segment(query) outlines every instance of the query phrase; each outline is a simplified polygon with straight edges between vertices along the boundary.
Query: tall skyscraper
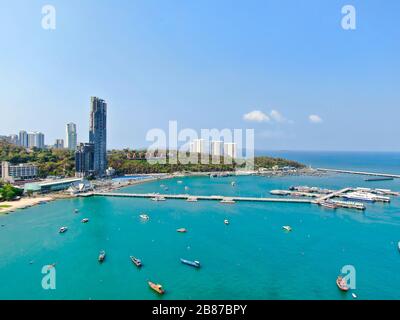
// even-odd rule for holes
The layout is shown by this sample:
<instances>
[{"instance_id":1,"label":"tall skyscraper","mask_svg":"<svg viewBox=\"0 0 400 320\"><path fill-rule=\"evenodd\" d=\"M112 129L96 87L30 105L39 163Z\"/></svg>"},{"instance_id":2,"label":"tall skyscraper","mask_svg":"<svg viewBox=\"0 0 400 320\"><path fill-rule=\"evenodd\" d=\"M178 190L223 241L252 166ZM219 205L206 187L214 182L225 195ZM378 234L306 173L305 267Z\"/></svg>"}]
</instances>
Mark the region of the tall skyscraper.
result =
<instances>
[{"instance_id":1,"label":"tall skyscraper","mask_svg":"<svg viewBox=\"0 0 400 320\"><path fill-rule=\"evenodd\" d=\"M28 133L28 147L31 148L35 147L41 149L42 149L45 147L44 140L44 134L40 132L34 132L32 133Z\"/></svg>"},{"instance_id":2,"label":"tall skyscraper","mask_svg":"<svg viewBox=\"0 0 400 320\"><path fill-rule=\"evenodd\" d=\"M105 175L107 167L107 103L103 100L96 97L91 97L90 125L89 134L89 142L94 145L94 170L96 175L101 176Z\"/></svg>"},{"instance_id":3,"label":"tall skyscraper","mask_svg":"<svg viewBox=\"0 0 400 320\"><path fill-rule=\"evenodd\" d=\"M19 145L26 148L28 147L28 135L26 131L21 130L19 133Z\"/></svg>"},{"instance_id":4,"label":"tall skyscraper","mask_svg":"<svg viewBox=\"0 0 400 320\"><path fill-rule=\"evenodd\" d=\"M66 126L66 147L70 150L76 150L77 146L77 135L76 124L72 123L68 123Z\"/></svg>"}]
</instances>

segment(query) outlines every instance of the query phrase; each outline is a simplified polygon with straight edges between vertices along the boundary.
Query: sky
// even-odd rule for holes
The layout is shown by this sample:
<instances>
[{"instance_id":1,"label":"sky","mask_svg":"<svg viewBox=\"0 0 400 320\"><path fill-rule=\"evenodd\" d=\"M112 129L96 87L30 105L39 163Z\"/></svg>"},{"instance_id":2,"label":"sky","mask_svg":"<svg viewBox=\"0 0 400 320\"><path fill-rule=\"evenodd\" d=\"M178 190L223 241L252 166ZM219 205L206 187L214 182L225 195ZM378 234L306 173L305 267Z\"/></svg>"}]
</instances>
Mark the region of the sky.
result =
<instances>
[{"instance_id":1,"label":"sky","mask_svg":"<svg viewBox=\"0 0 400 320\"><path fill-rule=\"evenodd\" d=\"M45 0L0 0L0 135L17 134L19 130L42 131L46 136L46 144L53 144L56 138L65 138L65 125L71 121L77 124L79 142L88 141L90 96L97 96L108 101L108 148L147 148L146 134L153 128L167 129L169 121L177 120L178 129L254 129L256 150L329 150L400 151L400 40L400 1L396 0L289 0ZM42 6L50 4L56 9L56 28L48 31L42 27ZM356 10L356 30L342 29L342 8L352 4Z\"/></svg>"}]
</instances>

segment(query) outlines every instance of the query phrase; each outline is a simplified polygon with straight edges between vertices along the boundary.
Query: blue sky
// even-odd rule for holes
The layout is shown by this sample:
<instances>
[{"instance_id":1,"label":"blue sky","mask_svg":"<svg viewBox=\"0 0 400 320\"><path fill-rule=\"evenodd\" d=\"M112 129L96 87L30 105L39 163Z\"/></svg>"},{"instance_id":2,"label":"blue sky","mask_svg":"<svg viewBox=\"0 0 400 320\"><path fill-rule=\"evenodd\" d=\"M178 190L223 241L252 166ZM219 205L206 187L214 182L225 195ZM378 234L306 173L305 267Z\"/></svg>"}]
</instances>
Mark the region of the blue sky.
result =
<instances>
[{"instance_id":1,"label":"blue sky","mask_svg":"<svg viewBox=\"0 0 400 320\"><path fill-rule=\"evenodd\" d=\"M167 128L169 120L177 120L180 128L255 128L256 150L355 150L400 151L400 89L400 0L329 1L311 0L98 0L73 1L0 0L0 109L1 119L0 134L16 133L21 129L45 132L47 144L52 144L56 138L64 138L65 123L77 122L79 142L88 140L89 99L93 94L109 102L109 147L143 147L149 144L145 140L146 132L153 128ZM358 29L347 31L341 28L341 8L348 3L356 7ZM54 5L57 15L56 30L48 31L41 27L41 7L46 4ZM318 116L323 121L311 122L310 115Z\"/></svg>"}]
</instances>

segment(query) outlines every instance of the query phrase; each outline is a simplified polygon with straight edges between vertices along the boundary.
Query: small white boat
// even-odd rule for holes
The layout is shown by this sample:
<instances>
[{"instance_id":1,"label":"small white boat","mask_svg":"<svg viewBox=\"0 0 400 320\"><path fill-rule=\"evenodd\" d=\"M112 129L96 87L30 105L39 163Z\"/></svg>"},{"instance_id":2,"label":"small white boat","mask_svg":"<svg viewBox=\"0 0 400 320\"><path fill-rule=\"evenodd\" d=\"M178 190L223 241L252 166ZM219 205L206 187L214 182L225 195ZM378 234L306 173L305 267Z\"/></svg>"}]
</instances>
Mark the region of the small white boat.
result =
<instances>
[{"instance_id":1,"label":"small white boat","mask_svg":"<svg viewBox=\"0 0 400 320\"><path fill-rule=\"evenodd\" d=\"M66 227L62 227L59 229L59 233L64 233L69 229Z\"/></svg>"},{"instance_id":2,"label":"small white boat","mask_svg":"<svg viewBox=\"0 0 400 320\"><path fill-rule=\"evenodd\" d=\"M182 184L184 182L180 180L176 182L179 184Z\"/></svg>"},{"instance_id":3,"label":"small white boat","mask_svg":"<svg viewBox=\"0 0 400 320\"><path fill-rule=\"evenodd\" d=\"M353 299L357 299L357 295L354 293L352 293L352 295Z\"/></svg>"},{"instance_id":4,"label":"small white boat","mask_svg":"<svg viewBox=\"0 0 400 320\"><path fill-rule=\"evenodd\" d=\"M225 225L229 225L230 223L228 219L225 219L224 222Z\"/></svg>"},{"instance_id":5,"label":"small white boat","mask_svg":"<svg viewBox=\"0 0 400 320\"><path fill-rule=\"evenodd\" d=\"M142 220L149 220L149 216L146 214L141 214L140 217Z\"/></svg>"},{"instance_id":6,"label":"small white boat","mask_svg":"<svg viewBox=\"0 0 400 320\"><path fill-rule=\"evenodd\" d=\"M79 211L80 210L76 209L75 208L74 213L78 213Z\"/></svg>"},{"instance_id":7,"label":"small white boat","mask_svg":"<svg viewBox=\"0 0 400 320\"><path fill-rule=\"evenodd\" d=\"M166 199L165 198L160 196L156 196L156 197L150 199L153 201L157 201L155 202L162 201L166 201Z\"/></svg>"},{"instance_id":8,"label":"small white boat","mask_svg":"<svg viewBox=\"0 0 400 320\"><path fill-rule=\"evenodd\" d=\"M233 199L227 198L225 198L221 200L220 203L225 204L235 204L235 201Z\"/></svg>"},{"instance_id":9,"label":"small white boat","mask_svg":"<svg viewBox=\"0 0 400 320\"><path fill-rule=\"evenodd\" d=\"M400 240L398 243L398 248L400 252Z\"/></svg>"},{"instance_id":10,"label":"small white boat","mask_svg":"<svg viewBox=\"0 0 400 320\"><path fill-rule=\"evenodd\" d=\"M232 181L231 183L231 187L232 185L233 187L236 186L236 182L234 181Z\"/></svg>"},{"instance_id":11,"label":"small white boat","mask_svg":"<svg viewBox=\"0 0 400 320\"><path fill-rule=\"evenodd\" d=\"M284 230L289 232L293 230L292 229L290 226L283 226L283 228Z\"/></svg>"},{"instance_id":12,"label":"small white boat","mask_svg":"<svg viewBox=\"0 0 400 320\"><path fill-rule=\"evenodd\" d=\"M89 220L88 218L85 218L81 220L82 223L86 223L90 221Z\"/></svg>"},{"instance_id":13,"label":"small white boat","mask_svg":"<svg viewBox=\"0 0 400 320\"><path fill-rule=\"evenodd\" d=\"M199 200L195 197L188 197L187 202L196 202Z\"/></svg>"},{"instance_id":14,"label":"small white boat","mask_svg":"<svg viewBox=\"0 0 400 320\"><path fill-rule=\"evenodd\" d=\"M189 190L189 187L187 186L186 185L184 189L186 190Z\"/></svg>"}]
</instances>

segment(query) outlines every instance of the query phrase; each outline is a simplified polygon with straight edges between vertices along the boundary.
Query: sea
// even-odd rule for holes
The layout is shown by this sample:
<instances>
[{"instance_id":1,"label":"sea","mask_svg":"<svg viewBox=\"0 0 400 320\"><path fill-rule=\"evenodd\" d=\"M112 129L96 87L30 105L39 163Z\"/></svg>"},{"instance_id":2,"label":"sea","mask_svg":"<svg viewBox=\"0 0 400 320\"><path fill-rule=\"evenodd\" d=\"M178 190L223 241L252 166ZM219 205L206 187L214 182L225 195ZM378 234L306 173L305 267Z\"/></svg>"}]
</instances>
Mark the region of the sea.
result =
<instances>
[{"instance_id":1,"label":"sea","mask_svg":"<svg viewBox=\"0 0 400 320\"><path fill-rule=\"evenodd\" d=\"M65 299L96 300L101 299L148 300L203 299L236 299L353 300L352 292L361 300L400 298L400 252L396 244L400 241L400 198L392 197L391 204L369 203L365 212L347 209L330 210L310 204L272 203L250 203L222 204L216 201L187 202L182 200L171 200L156 202L145 199L92 197L60 200L0 216L0 299L27 299L42 300ZM269 191L299 185L337 189L349 186L392 189L400 192L400 180L367 182L363 176L343 174L328 174L323 176L296 176L276 177L244 176L219 178L199 177L186 177L145 183L125 188L117 192L154 192L180 194L270 197ZM269 152L268 154L300 161L314 167L321 167L393 173L400 173L400 153L300 152L282 152ZM338 274L348 275L353 288L348 292L340 291L336 285ZM162 297L148 287L149 280L162 285L166 291ZM202 267L197 269L181 263L180 258L200 261ZM139 269L130 260L130 255L142 259L143 267ZM106 250L106 259L101 265L98 261L99 250ZM145 213L151 218L142 222L139 215ZM62 234L58 232L61 226L68 226L68 231ZM292 232L286 232L281 228L286 225L292 226ZM188 233L177 233L177 228L186 228ZM82 218L90 218L88 224L81 223ZM224 224L225 219L230 221L229 225ZM45 267L54 264L54 268Z\"/></svg>"}]
</instances>

